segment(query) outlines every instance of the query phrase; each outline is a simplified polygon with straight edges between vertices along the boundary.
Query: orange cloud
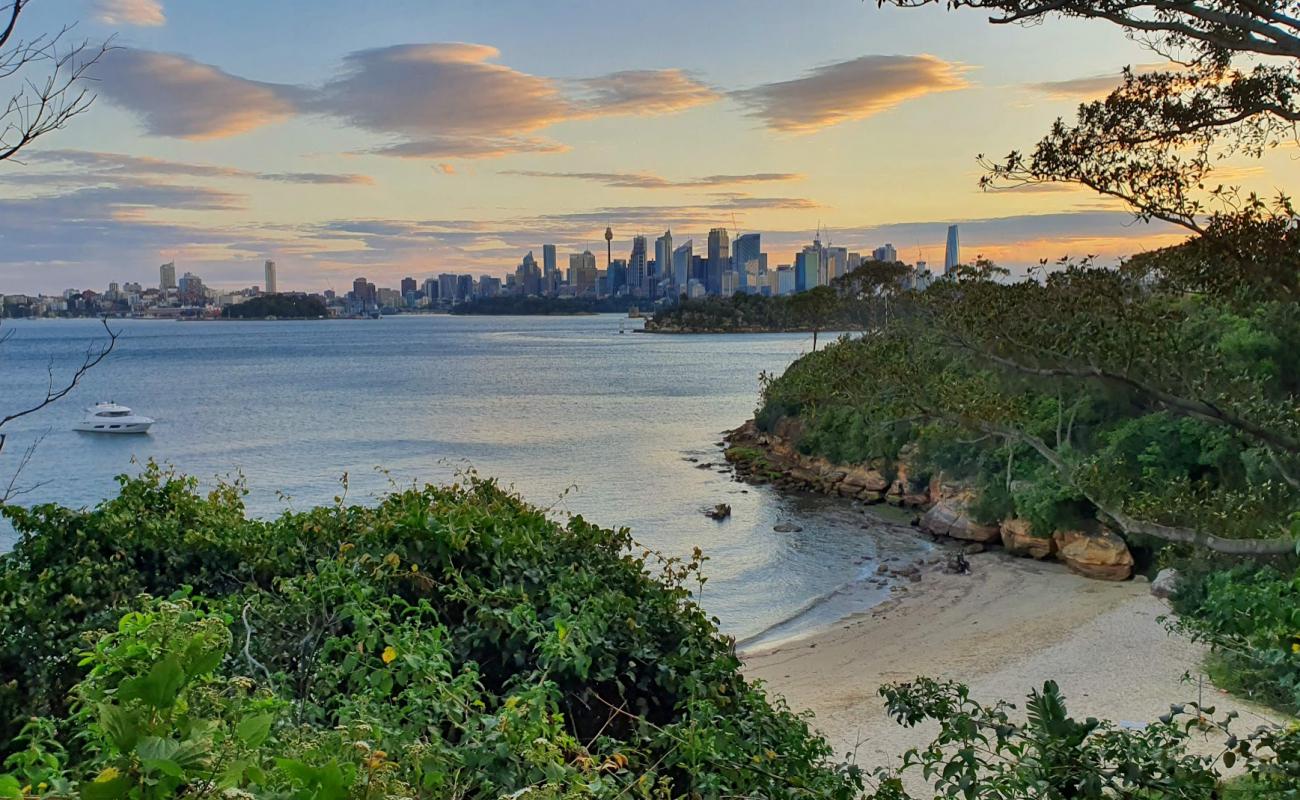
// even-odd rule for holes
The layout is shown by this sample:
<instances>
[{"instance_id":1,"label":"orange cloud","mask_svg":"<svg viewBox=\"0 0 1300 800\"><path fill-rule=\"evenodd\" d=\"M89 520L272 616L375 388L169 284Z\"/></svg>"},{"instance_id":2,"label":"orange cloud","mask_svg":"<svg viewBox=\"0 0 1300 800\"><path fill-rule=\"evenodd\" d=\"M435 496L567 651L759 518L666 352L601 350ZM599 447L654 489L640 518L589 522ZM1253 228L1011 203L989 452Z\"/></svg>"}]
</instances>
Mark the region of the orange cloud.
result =
<instances>
[{"instance_id":1,"label":"orange cloud","mask_svg":"<svg viewBox=\"0 0 1300 800\"><path fill-rule=\"evenodd\" d=\"M695 80L679 69L622 71L578 82L589 94L585 104L593 113L651 115L672 113L716 101L720 95L713 89Z\"/></svg>"},{"instance_id":2,"label":"orange cloud","mask_svg":"<svg viewBox=\"0 0 1300 800\"><path fill-rule=\"evenodd\" d=\"M818 67L802 77L732 92L731 97L747 108L749 114L774 130L790 133L808 133L846 121L862 119L895 107L900 104L929 94L966 88L969 84L964 77L966 67L928 55L904 56L866 55L852 60Z\"/></svg>"},{"instance_id":3,"label":"orange cloud","mask_svg":"<svg viewBox=\"0 0 1300 800\"><path fill-rule=\"evenodd\" d=\"M1086 101L1105 98L1122 83L1122 73L1114 73L1057 81L1052 81L1030 84L1029 88L1045 94L1054 99ZM1131 69L1136 74L1147 74L1163 71L1173 71L1181 69L1179 65L1167 62L1134 65Z\"/></svg>"},{"instance_id":4,"label":"orange cloud","mask_svg":"<svg viewBox=\"0 0 1300 800\"><path fill-rule=\"evenodd\" d=\"M148 132L158 135L198 140L231 136L288 118L296 112L295 88L248 80L231 75L213 66L199 63L182 56L121 47L108 52L96 66L97 91L108 100L132 110L141 118Z\"/></svg>"},{"instance_id":5,"label":"orange cloud","mask_svg":"<svg viewBox=\"0 0 1300 800\"><path fill-rule=\"evenodd\" d=\"M760 173L706 176L701 178L675 180L666 178L647 172L552 172L532 170L507 170L499 173L526 177L574 179L598 183L614 188L652 189L708 188L762 183L800 180L805 176L797 173Z\"/></svg>"},{"instance_id":6,"label":"orange cloud","mask_svg":"<svg viewBox=\"0 0 1300 800\"><path fill-rule=\"evenodd\" d=\"M98 0L95 4L95 18L106 25L129 25L147 27L155 27L165 25L166 19L160 0Z\"/></svg>"}]
</instances>

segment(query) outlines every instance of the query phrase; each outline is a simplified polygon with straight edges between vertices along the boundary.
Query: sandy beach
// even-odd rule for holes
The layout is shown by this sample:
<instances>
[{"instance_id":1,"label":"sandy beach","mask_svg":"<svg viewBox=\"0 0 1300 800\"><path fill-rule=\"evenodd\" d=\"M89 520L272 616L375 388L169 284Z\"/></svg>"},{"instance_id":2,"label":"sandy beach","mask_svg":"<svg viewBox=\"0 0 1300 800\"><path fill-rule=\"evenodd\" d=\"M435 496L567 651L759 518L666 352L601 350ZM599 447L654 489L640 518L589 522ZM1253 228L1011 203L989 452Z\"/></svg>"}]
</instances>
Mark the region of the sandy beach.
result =
<instances>
[{"instance_id":1,"label":"sandy beach","mask_svg":"<svg viewBox=\"0 0 1300 800\"><path fill-rule=\"evenodd\" d=\"M933 564L892 601L826 631L770 648L743 652L748 676L766 681L771 692L785 697L793 709L814 711L816 727L829 738L838 754L851 754L865 768L894 763L907 748L927 743L933 728L905 729L886 716L877 688L882 684L925 675L959 680L970 686L977 700L1004 698L1021 705L1027 692L1049 678L1058 681L1074 717L1096 716L1122 722L1147 722L1168 711L1171 703L1197 699L1202 648L1167 631L1157 618L1170 612L1166 602L1152 596L1145 580L1111 583L1078 577L1062 566L991 552L970 556L971 574L950 576ZM1205 703L1241 712L1244 727L1277 717L1220 692L1205 681Z\"/></svg>"}]
</instances>

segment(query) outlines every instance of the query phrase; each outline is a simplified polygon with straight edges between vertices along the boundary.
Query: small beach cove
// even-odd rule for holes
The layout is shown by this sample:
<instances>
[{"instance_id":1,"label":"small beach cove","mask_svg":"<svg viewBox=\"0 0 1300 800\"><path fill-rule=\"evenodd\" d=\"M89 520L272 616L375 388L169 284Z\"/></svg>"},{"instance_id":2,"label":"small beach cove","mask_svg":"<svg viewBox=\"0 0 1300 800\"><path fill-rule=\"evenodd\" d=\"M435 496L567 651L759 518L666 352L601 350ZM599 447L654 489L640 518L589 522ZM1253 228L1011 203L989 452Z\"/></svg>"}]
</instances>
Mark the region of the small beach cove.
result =
<instances>
[{"instance_id":1,"label":"small beach cove","mask_svg":"<svg viewBox=\"0 0 1300 800\"><path fill-rule=\"evenodd\" d=\"M872 610L843 619L834 628L774 646L748 648L742 652L746 676L764 681L771 692L784 697L792 709L813 711L812 725L828 738L837 754L866 765L892 763L908 748L925 746L934 734L932 727L903 728L887 715L877 687L922 676L959 680L969 686L976 700L1022 702L1027 693L1050 679L1058 682L1076 719L1093 716L1123 723L1145 723L1168 711L1171 703L1197 699L1202 647L1167 631L1158 618L1170 613L1167 603L1151 595L1145 579L1111 584L1074 575L1061 565L989 552L970 556L971 574L946 574L940 565L930 563L919 580ZM1206 682L1202 689L1205 702L1216 707L1217 715L1236 709L1246 729L1282 716L1227 695Z\"/></svg>"}]
</instances>

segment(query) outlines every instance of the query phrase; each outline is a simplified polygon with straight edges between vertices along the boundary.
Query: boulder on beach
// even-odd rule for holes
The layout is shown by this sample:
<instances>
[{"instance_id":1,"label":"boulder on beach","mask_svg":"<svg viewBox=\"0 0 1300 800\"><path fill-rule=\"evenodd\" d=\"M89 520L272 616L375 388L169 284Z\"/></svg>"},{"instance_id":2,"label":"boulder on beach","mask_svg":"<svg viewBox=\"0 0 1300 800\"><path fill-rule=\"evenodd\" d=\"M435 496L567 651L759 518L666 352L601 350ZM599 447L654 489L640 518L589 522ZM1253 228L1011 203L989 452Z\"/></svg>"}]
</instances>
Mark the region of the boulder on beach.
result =
<instances>
[{"instance_id":1,"label":"boulder on beach","mask_svg":"<svg viewBox=\"0 0 1300 800\"><path fill-rule=\"evenodd\" d=\"M970 498L969 494L941 499L926 512L921 521L921 527L933 534L982 543L996 542L1001 538L998 526L981 525L970 518L968 505Z\"/></svg>"},{"instance_id":2,"label":"boulder on beach","mask_svg":"<svg viewBox=\"0 0 1300 800\"><path fill-rule=\"evenodd\" d=\"M1028 519L1010 518L1003 521L1000 528L1001 543L1010 554L1040 559L1048 558L1055 553L1056 543L1052 537L1034 536L1031 530L1032 524Z\"/></svg>"},{"instance_id":3,"label":"boulder on beach","mask_svg":"<svg viewBox=\"0 0 1300 800\"><path fill-rule=\"evenodd\" d=\"M1176 591L1179 578L1179 574L1177 570L1170 568L1161 569L1151 584L1150 590L1152 595L1164 599L1170 598Z\"/></svg>"},{"instance_id":4,"label":"boulder on beach","mask_svg":"<svg viewBox=\"0 0 1300 800\"><path fill-rule=\"evenodd\" d=\"M1056 531L1053 536L1057 549L1057 557L1073 571L1084 576L1103 580L1120 581L1128 579L1132 574L1134 561L1123 539L1108 530L1100 529L1095 531L1073 530Z\"/></svg>"}]
</instances>

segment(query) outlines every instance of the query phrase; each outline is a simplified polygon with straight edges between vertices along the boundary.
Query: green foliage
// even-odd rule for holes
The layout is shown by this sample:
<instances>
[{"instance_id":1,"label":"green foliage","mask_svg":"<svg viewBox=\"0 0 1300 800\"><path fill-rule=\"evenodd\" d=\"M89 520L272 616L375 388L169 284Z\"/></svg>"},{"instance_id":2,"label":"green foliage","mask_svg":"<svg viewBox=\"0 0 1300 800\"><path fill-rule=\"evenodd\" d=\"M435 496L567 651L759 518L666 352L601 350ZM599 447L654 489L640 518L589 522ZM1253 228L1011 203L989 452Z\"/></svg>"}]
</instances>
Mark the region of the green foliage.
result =
<instances>
[{"instance_id":1,"label":"green foliage","mask_svg":"<svg viewBox=\"0 0 1300 800\"><path fill-rule=\"evenodd\" d=\"M576 517L561 525L489 481L470 476L463 485L405 490L369 508L344 503L262 521L246 519L238 486L199 496L193 483L148 467L140 478L123 479L119 496L83 512L52 506L3 509L21 535L14 551L0 558L0 653L3 771L32 795L78 794L91 800L144 799L228 790L275 798L496 797L852 796L861 785L855 769L827 765L827 744L810 733L806 720L777 705L739 674L735 653L689 596L702 560L659 559L647 551L635 557L627 531L601 529Z\"/></svg>"},{"instance_id":2,"label":"green foliage","mask_svg":"<svg viewBox=\"0 0 1300 800\"><path fill-rule=\"evenodd\" d=\"M659 328L696 332L747 332L814 331L857 328L858 317L852 303L842 299L829 287L818 288L793 295L772 297L749 294L737 294L727 298L717 297L683 301L677 305L658 310L647 324L647 331Z\"/></svg>"},{"instance_id":3,"label":"green foliage","mask_svg":"<svg viewBox=\"0 0 1300 800\"><path fill-rule=\"evenodd\" d=\"M328 310L324 301L318 297L296 294L271 294L251 298L241 303L225 307L222 311L222 317L229 319L261 319L274 316L279 319L314 319L328 316Z\"/></svg>"},{"instance_id":4,"label":"green foliage","mask_svg":"<svg viewBox=\"0 0 1300 800\"><path fill-rule=\"evenodd\" d=\"M939 732L928 746L907 751L900 770L877 770L877 785L869 800L910 800L900 775L918 771L940 797L968 800L1093 800L1128 798L1135 800L1214 800L1225 797L1283 800L1300 797L1300 730L1262 728L1248 734L1232 735L1233 714L1214 722L1214 709L1189 705L1175 706L1159 720L1135 731L1092 718L1080 721L1070 717L1058 686L1050 680L1027 698L1023 722L1017 718L1015 706L1003 701L987 706L972 700L965 685L920 677L913 682L881 687L888 711L901 724L910 728L927 721L938 723ZM1193 735L1206 731L1220 735L1225 744L1210 756L1187 752ZM1244 770L1251 780L1225 796L1218 771L1219 766Z\"/></svg>"},{"instance_id":5,"label":"green foliage","mask_svg":"<svg viewBox=\"0 0 1300 800\"><path fill-rule=\"evenodd\" d=\"M1213 676L1221 685L1292 714L1300 714L1300 573L1293 566L1284 571L1274 567L1244 567L1182 576L1174 605L1182 615L1170 625L1210 645L1216 651L1209 662Z\"/></svg>"},{"instance_id":6,"label":"green foliage","mask_svg":"<svg viewBox=\"0 0 1300 800\"><path fill-rule=\"evenodd\" d=\"M643 299L630 297L586 298L563 298L532 296L505 295L496 297L480 298L453 306L450 313L458 315L569 315L604 313L624 313L639 304L644 305L647 301Z\"/></svg>"}]
</instances>

